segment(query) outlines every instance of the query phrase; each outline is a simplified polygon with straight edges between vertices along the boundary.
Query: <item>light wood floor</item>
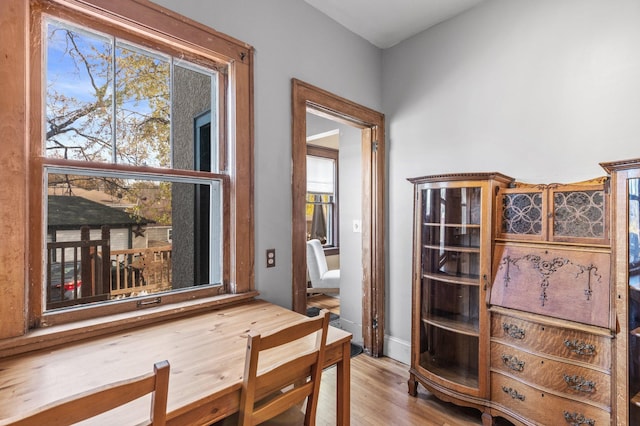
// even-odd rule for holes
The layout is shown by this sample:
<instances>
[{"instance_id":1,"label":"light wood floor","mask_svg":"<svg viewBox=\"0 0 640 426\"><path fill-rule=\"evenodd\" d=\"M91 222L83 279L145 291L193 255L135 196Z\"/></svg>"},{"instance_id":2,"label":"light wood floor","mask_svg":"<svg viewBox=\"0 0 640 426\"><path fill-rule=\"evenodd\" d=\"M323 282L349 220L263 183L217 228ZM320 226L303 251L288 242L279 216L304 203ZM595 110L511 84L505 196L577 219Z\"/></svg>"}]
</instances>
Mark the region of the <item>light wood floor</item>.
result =
<instances>
[{"instance_id":1,"label":"light wood floor","mask_svg":"<svg viewBox=\"0 0 640 426\"><path fill-rule=\"evenodd\" d=\"M480 411L471 408L461 407L439 400L418 384L418 397L412 397L408 393L409 366L387 357L375 358L362 354L351 359L351 426L477 426L482 424ZM317 426L335 426L336 413L335 392L336 368L330 368L323 372L317 415ZM340 311L340 298L322 295L316 295L308 298L308 305L327 309L339 315ZM504 426L512 424L499 418L496 425Z\"/></svg>"},{"instance_id":2,"label":"light wood floor","mask_svg":"<svg viewBox=\"0 0 640 426\"><path fill-rule=\"evenodd\" d=\"M334 297L322 294L318 294L307 297L307 307L317 307L321 309L328 309L332 313L340 316L340 300L338 297Z\"/></svg>"},{"instance_id":3,"label":"light wood floor","mask_svg":"<svg viewBox=\"0 0 640 426\"><path fill-rule=\"evenodd\" d=\"M356 426L436 426L477 426L482 424L480 411L447 403L439 400L419 385L417 398L408 394L407 380L409 367L388 357L375 358L362 354L351 359L351 425ZM320 394L318 402L317 426L335 425L335 391L336 369L334 367L323 371Z\"/></svg>"}]
</instances>

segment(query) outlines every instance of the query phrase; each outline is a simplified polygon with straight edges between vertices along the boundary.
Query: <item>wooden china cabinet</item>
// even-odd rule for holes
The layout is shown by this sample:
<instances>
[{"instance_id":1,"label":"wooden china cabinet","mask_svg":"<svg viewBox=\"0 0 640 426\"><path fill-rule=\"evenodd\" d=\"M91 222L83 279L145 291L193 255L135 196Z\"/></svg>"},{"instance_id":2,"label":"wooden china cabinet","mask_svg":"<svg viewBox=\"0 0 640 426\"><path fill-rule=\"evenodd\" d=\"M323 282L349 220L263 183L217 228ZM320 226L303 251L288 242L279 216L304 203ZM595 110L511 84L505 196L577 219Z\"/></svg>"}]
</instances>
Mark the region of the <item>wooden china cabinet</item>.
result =
<instances>
[{"instance_id":1,"label":"wooden china cabinet","mask_svg":"<svg viewBox=\"0 0 640 426\"><path fill-rule=\"evenodd\" d=\"M418 383L441 399L481 410L484 426L494 425L494 417L504 417L519 426L574 426L640 425L640 160L602 166L613 175L573 184L523 184L499 173L438 175L409 179L414 185L414 224L412 342L409 393L416 396ZM611 196L612 191L615 216L612 221ZM616 239L612 257L612 228ZM612 273L612 258L616 266Z\"/></svg>"},{"instance_id":2,"label":"wooden china cabinet","mask_svg":"<svg viewBox=\"0 0 640 426\"><path fill-rule=\"evenodd\" d=\"M491 279L492 229L495 194L497 189L508 185L513 179L498 173L463 173L427 176L409 179L414 185L414 241L412 327L412 348L409 393L416 396L418 382L440 398L457 404L483 409L489 394L489 317L486 303L488 287Z\"/></svg>"},{"instance_id":3,"label":"wooden china cabinet","mask_svg":"<svg viewBox=\"0 0 640 426\"><path fill-rule=\"evenodd\" d=\"M600 164L611 174L612 204L614 213L612 234L613 274L615 278L615 297L618 332L615 357L616 375L615 393L616 397L616 425L625 426L640 425L640 159Z\"/></svg>"},{"instance_id":4,"label":"wooden china cabinet","mask_svg":"<svg viewBox=\"0 0 640 426\"><path fill-rule=\"evenodd\" d=\"M493 278L490 297L491 330L490 335L490 415L505 417L517 424L527 425L608 426L612 424L613 347L615 324L612 306L609 189L608 176L574 184L548 184L532 185L516 183L497 193L498 218L494 249Z\"/></svg>"}]
</instances>

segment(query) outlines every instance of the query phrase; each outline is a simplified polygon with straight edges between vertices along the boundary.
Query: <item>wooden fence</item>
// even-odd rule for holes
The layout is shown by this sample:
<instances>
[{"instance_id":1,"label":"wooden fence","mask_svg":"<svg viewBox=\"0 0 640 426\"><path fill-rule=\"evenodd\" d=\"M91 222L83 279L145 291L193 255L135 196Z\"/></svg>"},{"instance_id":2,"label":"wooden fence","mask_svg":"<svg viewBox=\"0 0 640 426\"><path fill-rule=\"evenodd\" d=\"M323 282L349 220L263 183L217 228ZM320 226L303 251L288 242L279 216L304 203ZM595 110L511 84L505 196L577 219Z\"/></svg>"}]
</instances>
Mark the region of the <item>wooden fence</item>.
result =
<instances>
[{"instance_id":1,"label":"wooden fence","mask_svg":"<svg viewBox=\"0 0 640 426\"><path fill-rule=\"evenodd\" d=\"M160 292L171 288L172 278L172 266L171 261L172 245L147 248L116 250L110 250L110 231L108 226L103 226L100 239L90 240L89 227L83 226L81 230L81 237L79 241L53 242L47 244L47 308L49 309L96 301ZM73 291L65 293L64 284L68 281L79 283ZM70 276L65 273L67 269L72 269L75 264L75 271ZM52 283L60 283L59 292L55 287ZM59 270L52 271L55 264L60 265Z\"/></svg>"},{"instance_id":2,"label":"wooden fence","mask_svg":"<svg viewBox=\"0 0 640 426\"><path fill-rule=\"evenodd\" d=\"M170 289L172 281L172 272L171 257L172 245L158 247L135 249L117 250L111 251L111 286L110 293L112 297L119 297L139 294L143 292L152 293Z\"/></svg>"}]
</instances>

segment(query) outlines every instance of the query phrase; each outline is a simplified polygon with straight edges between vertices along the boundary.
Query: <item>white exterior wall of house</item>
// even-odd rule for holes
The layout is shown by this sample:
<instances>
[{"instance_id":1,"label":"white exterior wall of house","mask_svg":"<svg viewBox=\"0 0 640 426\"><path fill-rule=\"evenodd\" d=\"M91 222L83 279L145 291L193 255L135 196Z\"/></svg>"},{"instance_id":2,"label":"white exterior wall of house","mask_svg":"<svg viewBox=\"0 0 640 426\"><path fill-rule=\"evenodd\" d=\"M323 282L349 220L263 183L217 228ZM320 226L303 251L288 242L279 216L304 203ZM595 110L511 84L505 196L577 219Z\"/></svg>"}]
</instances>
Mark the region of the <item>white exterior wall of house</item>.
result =
<instances>
[{"instance_id":1,"label":"white exterior wall of house","mask_svg":"<svg viewBox=\"0 0 640 426\"><path fill-rule=\"evenodd\" d=\"M150 225L145 228L144 233L144 238L136 238L137 241L139 239L144 240L145 245L143 248L149 247L150 243L153 244L157 244L161 242L165 242L167 244L171 244L169 237L172 230L172 226L158 226ZM134 248L139 248L143 246L135 246L134 244Z\"/></svg>"}]
</instances>

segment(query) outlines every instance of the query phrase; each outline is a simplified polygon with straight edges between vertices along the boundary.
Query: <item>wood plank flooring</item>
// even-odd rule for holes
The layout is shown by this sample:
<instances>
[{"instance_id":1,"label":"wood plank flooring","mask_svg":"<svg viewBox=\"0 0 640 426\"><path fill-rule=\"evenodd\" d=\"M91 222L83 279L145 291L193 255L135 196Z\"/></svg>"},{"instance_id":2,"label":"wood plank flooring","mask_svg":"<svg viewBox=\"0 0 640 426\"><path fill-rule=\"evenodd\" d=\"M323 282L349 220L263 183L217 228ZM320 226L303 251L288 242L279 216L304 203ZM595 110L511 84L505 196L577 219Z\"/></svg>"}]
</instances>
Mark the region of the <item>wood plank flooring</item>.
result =
<instances>
[{"instance_id":1,"label":"wood plank flooring","mask_svg":"<svg viewBox=\"0 0 640 426\"><path fill-rule=\"evenodd\" d=\"M407 380L409 376L408 366L387 357L375 358L362 354L351 359L351 426L414 426L418 425L431 426L477 426L482 424L480 411L440 401L422 387L418 386L418 397L413 397L408 394ZM334 367L323 371L317 415L317 426L335 426L335 391L336 369Z\"/></svg>"},{"instance_id":2,"label":"wood plank flooring","mask_svg":"<svg viewBox=\"0 0 640 426\"><path fill-rule=\"evenodd\" d=\"M417 397L412 397L408 393L409 366L387 357L375 358L362 354L351 359L351 426L475 426L482 425L481 412L475 409L459 406L439 400L419 385ZM336 412L335 393L336 371L335 367L323 371L317 414L317 426L335 426ZM308 298L308 305L328 309L337 315L340 311L340 298L322 295L316 295ZM506 426L512 424L503 419L496 419L496 426Z\"/></svg>"},{"instance_id":3,"label":"wood plank flooring","mask_svg":"<svg viewBox=\"0 0 640 426\"><path fill-rule=\"evenodd\" d=\"M321 309L328 309L332 313L340 316L340 300L338 297L334 297L322 294L317 294L307 298L307 307L317 307Z\"/></svg>"}]
</instances>

